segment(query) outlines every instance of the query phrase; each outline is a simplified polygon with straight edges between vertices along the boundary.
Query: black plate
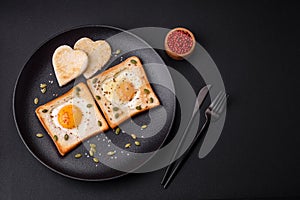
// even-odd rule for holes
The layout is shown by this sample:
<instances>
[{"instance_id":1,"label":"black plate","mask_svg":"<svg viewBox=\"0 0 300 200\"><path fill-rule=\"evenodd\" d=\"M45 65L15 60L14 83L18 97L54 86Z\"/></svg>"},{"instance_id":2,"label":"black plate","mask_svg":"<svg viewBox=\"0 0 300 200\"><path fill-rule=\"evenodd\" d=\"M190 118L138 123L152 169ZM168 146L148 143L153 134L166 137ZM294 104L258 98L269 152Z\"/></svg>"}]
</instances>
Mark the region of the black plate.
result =
<instances>
[{"instance_id":1,"label":"black plate","mask_svg":"<svg viewBox=\"0 0 300 200\"><path fill-rule=\"evenodd\" d=\"M13 107L15 122L21 138L29 150L39 161L52 170L68 177L83 180L105 180L118 177L136 169L148 160L154 155L148 152L154 152L161 147L171 128L175 114L175 107L176 101L174 93L169 89L173 87L173 83L169 72L163 61L157 53L141 39L129 33L117 28L105 26L87 26L69 30L54 37L42 45L30 58L23 68L17 80L15 87L13 101ZM43 128L35 115L34 111L37 106L43 104L55 98L55 93L59 96L71 89L77 81L86 81L81 77L61 88L58 85L54 73L51 60L54 50L59 46L65 44L72 46L80 37L88 37L94 40L105 39L110 43L112 50L121 49L122 53L114 56L106 66L104 70L116 64L130 56L135 55L139 57L142 61L149 80L162 105L162 106L140 114L122 124L122 127L129 131L136 131L145 137L139 139L141 146L137 147L133 144L131 148L125 150L123 145L129 142L133 143L132 137L124 132L117 136L111 129L103 134L94 137L86 141L64 157L60 156L51 139ZM101 158L99 164L94 163L91 157L86 156L88 149L86 148L90 142L97 143L97 157ZM153 134L158 128L151 120L156 121L165 122L157 133L150 137L146 134ZM46 93L42 94L39 87L40 82L48 84ZM106 155L108 150L113 150L114 148L118 149L117 153L112 157ZM137 129L136 124L140 126L144 124L150 124L145 130ZM137 153L148 153L146 157L140 160L138 158ZM84 156L78 160L73 157L77 153L82 153ZM35 133L42 133L46 136L42 138L37 138ZM39 97L39 102L36 106L33 102L35 97ZM163 80L164 86L159 83L159 80ZM163 64L157 68L155 64ZM127 167L126 171L119 170ZM48 82L53 80L53 85Z\"/></svg>"}]
</instances>

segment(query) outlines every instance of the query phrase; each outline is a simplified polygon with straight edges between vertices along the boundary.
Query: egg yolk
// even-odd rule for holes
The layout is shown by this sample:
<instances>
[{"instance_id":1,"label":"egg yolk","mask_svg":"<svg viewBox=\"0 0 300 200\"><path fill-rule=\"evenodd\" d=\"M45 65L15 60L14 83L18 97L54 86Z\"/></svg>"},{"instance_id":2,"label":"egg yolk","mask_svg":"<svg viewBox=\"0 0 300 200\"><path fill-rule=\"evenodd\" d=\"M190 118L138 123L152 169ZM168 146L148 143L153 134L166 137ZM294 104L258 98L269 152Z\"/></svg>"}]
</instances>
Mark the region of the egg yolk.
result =
<instances>
[{"instance_id":1,"label":"egg yolk","mask_svg":"<svg viewBox=\"0 0 300 200\"><path fill-rule=\"evenodd\" d=\"M80 123L82 118L82 114L80 109L77 106L73 105L67 105L63 107L62 107L58 113L58 121L61 126L65 128L70 129L77 127Z\"/></svg>"},{"instance_id":2,"label":"egg yolk","mask_svg":"<svg viewBox=\"0 0 300 200\"><path fill-rule=\"evenodd\" d=\"M123 81L125 82L121 82L118 86L116 90L116 93L119 98L122 102L126 102L131 101L134 96L135 92L135 89L132 83L131 82Z\"/></svg>"}]
</instances>

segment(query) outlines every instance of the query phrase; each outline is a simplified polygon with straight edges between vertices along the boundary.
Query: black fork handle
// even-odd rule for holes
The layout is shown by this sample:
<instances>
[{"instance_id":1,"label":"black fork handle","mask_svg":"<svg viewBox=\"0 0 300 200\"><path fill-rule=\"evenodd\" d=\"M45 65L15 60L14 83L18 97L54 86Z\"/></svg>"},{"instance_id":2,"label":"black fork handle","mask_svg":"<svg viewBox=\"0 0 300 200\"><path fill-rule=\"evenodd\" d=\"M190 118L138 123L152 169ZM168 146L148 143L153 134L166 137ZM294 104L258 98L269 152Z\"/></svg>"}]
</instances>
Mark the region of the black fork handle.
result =
<instances>
[{"instance_id":1,"label":"black fork handle","mask_svg":"<svg viewBox=\"0 0 300 200\"><path fill-rule=\"evenodd\" d=\"M161 184L163 184L165 189L166 189L168 185L175 175L180 168L184 163L189 156L189 155L192 151L198 142L200 140L201 140L201 144L202 146L203 139L206 134L208 128L211 120L211 116L207 114L207 118L205 122L200 130L196 135L191 144L183 155L178 160L174 162L169 165L162 180ZM169 177L168 174L169 174L171 169L173 169Z\"/></svg>"}]
</instances>

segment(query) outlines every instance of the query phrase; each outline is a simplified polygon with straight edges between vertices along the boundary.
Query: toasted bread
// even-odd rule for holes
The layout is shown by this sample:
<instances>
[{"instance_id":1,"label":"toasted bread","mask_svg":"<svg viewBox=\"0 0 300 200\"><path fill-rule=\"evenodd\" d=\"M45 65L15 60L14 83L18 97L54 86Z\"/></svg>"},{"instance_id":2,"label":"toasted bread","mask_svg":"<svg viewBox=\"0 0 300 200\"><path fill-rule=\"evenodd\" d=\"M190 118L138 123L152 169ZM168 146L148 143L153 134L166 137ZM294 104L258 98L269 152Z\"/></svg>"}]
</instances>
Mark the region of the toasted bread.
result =
<instances>
[{"instance_id":1,"label":"toasted bread","mask_svg":"<svg viewBox=\"0 0 300 200\"><path fill-rule=\"evenodd\" d=\"M67 84L68 83L80 75L86 70L88 63L88 57L86 53L84 51L80 50L74 50L70 47L66 45L61 45L63 46L58 47L55 51L52 58L52 62L57 80L60 87Z\"/></svg>"},{"instance_id":2,"label":"toasted bread","mask_svg":"<svg viewBox=\"0 0 300 200\"><path fill-rule=\"evenodd\" d=\"M80 83L66 93L59 97L45 104L38 107L35 111L38 118L58 149L59 153L63 156L77 146L84 140L97 134L105 131L109 128L105 120L99 111L93 98L87 86L83 83Z\"/></svg>"},{"instance_id":3,"label":"toasted bread","mask_svg":"<svg viewBox=\"0 0 300 200\"><path fill-rule=\"evenodd\" d=\"M104 40L100 40L94 41L88 38L85 37L80 39L75 43L74 48L76 50L81 50L87 53L89 59L88 66L85 72L83 73L84 77L88 79L104 66L109 60L111 56L111 48L109 44L105 41Z\"/></svg>"},{"instance_id":4,"label":"toasted bread","mask_svg":"<svg viewBox=\"0 0 300 200\"><path fill-rule=\"evenodd\" d=\"M127 59L121 63L111 68L92 78L87 80L87 83L91 91L102 111L110 127L114 128L129 118L137 114L160 105L159 100L151 87L139 57L134 56Z\"/></svg>"}]
</instances>

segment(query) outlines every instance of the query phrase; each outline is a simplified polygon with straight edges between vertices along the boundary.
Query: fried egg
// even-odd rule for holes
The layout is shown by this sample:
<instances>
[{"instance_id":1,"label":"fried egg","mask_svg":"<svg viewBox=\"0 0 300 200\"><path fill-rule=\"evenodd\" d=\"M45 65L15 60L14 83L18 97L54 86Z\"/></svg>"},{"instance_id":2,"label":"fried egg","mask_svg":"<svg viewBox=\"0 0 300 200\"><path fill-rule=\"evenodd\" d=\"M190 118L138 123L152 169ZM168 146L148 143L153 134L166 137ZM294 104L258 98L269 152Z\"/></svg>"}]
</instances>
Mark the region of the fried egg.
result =
<instances>
[{"instance_id":1,"label":"fried egg","mask_svg":"<svg viewBox=\"0 0 300 200\"><path fill-rule=\"evenodd\" d=\"M81 130L83 127L88 125L87 122L94 116L90 116L86 106L88 103L83 100L85 99L78 99L72 98L65 102L64 102L56 107L53 108L52 112L50 112L50 116L52 120L51 126L52 125L57 128L59 127L62 130L67 133L74 132L72 133L77 133L79 129Z\"/></svg>"},{"instance_id":2,"label":"fried egg","mask_svg":"<svg viewBox=\"0 0 300 200\"><path fill-rule=\"evenodd\" d=\"M110 102L114 105L118 105L123 107L124 108L126 107L130 109L130 108L134 108L140 101L139 97L140 93L139 88L143 87L143 83L141 79L139 77L138 70L133 70L123 69L112 76L104 80L101 85L101 90L102 96L103 96Z\"/></svg>"}]
</instances>

